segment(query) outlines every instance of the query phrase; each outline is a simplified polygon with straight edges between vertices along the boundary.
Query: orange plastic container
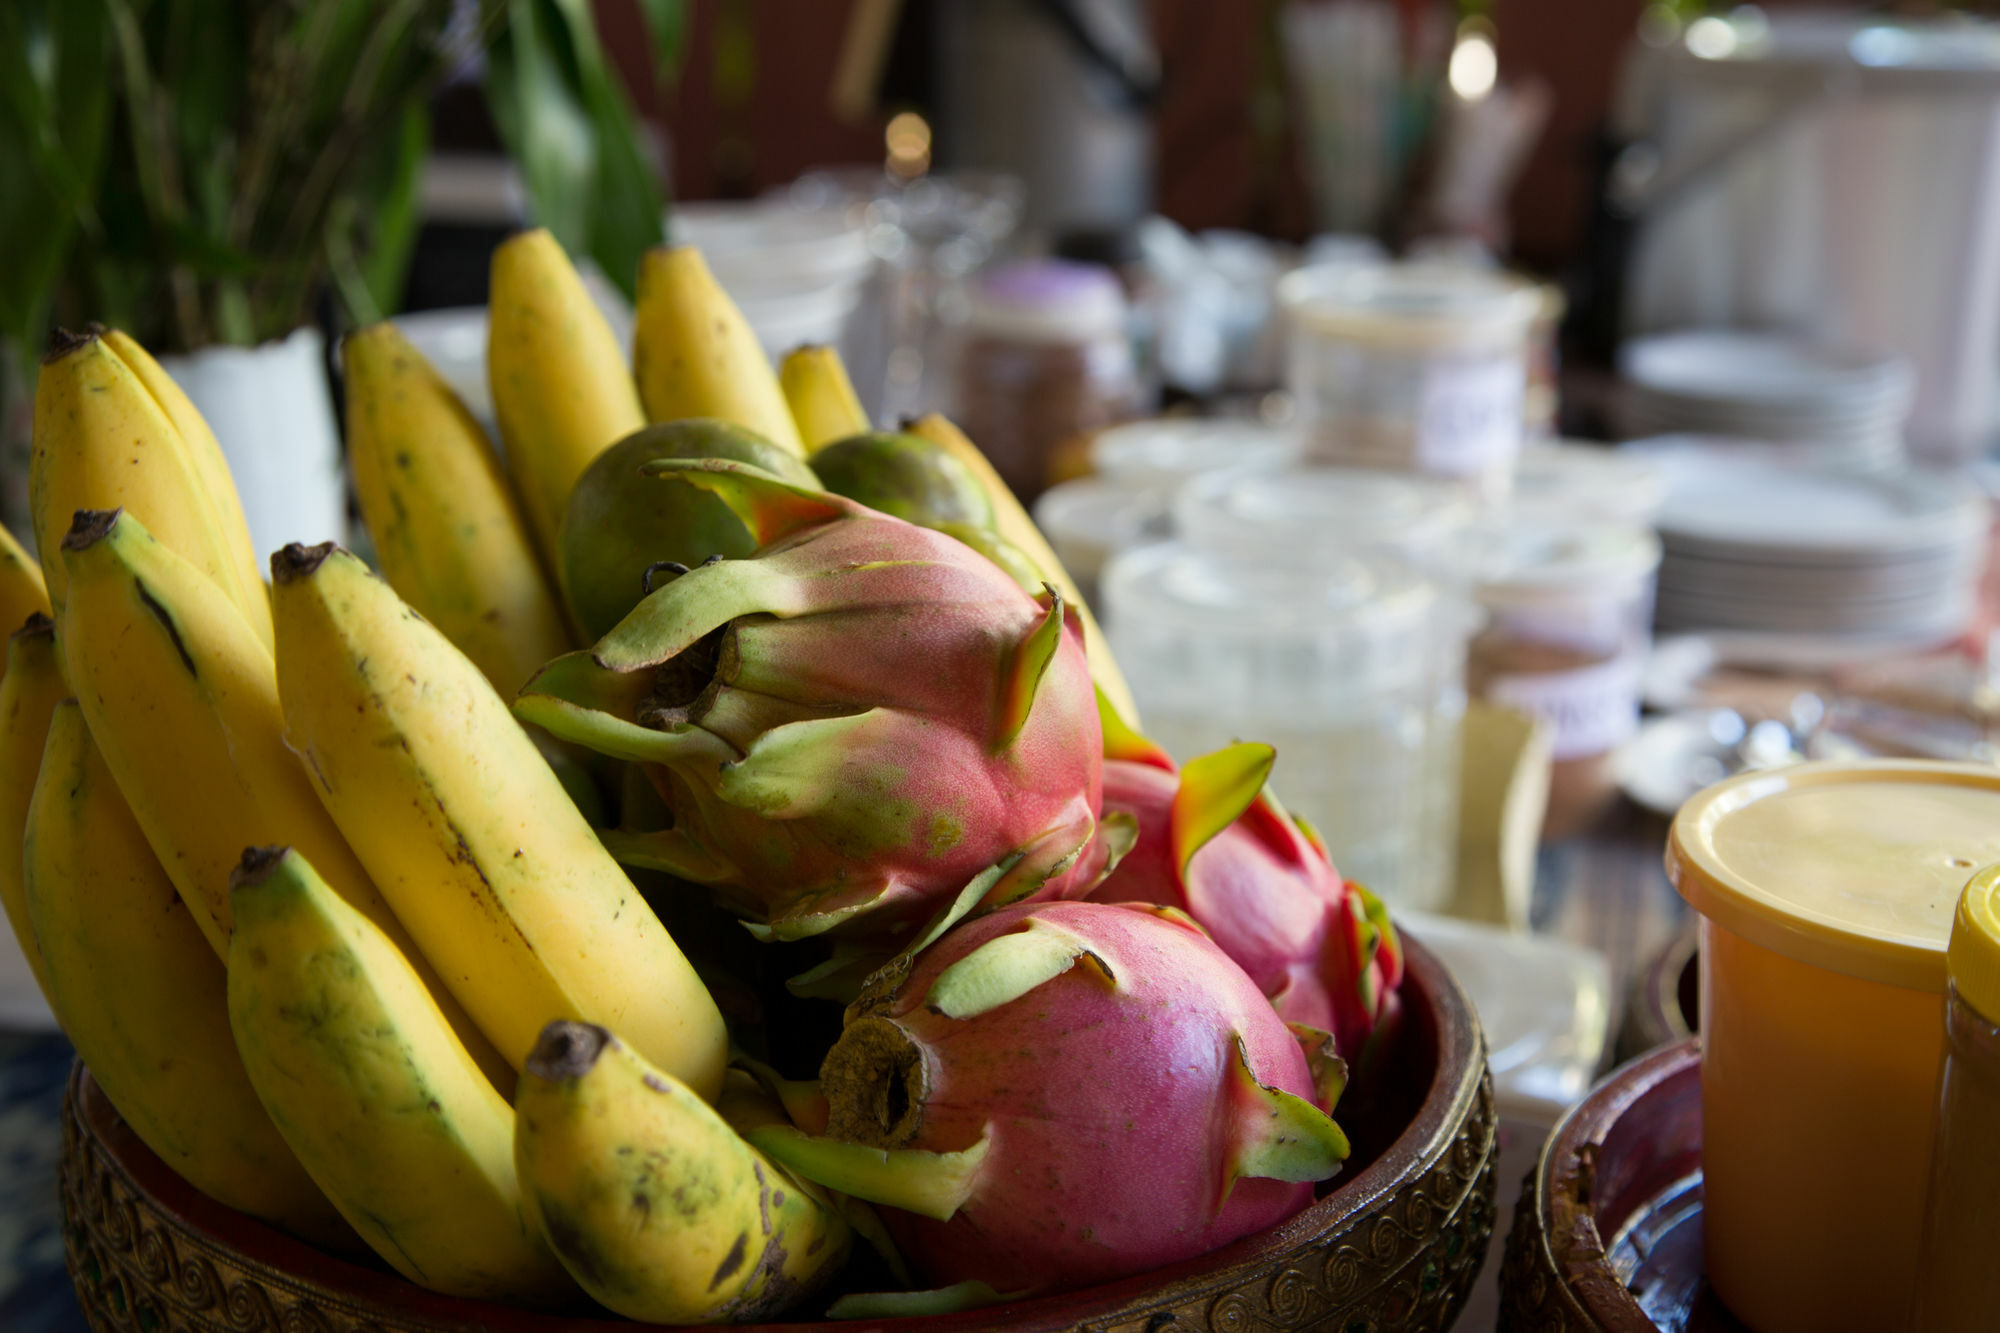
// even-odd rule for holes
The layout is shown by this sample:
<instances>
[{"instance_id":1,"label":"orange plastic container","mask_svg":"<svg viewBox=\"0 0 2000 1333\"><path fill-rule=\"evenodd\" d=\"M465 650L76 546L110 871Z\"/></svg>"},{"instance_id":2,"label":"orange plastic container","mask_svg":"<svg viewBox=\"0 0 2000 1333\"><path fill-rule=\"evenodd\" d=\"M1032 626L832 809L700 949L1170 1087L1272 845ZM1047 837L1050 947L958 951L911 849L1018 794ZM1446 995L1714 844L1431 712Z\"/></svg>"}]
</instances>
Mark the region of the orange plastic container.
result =
<instances>
[{"instance_id":1,"label":"orange plastic container","mask_svg":"<svg viewBox=\"0 0 2000 1333\"><path fill-rule=\"evenodd\" d=\"M1884 1333L1909 1328L1933 1137L1933 1099L1943 1047L1946 948L1960 891L1974 868L2000 860L2000 768L1911 761L1805 764L1775 773L1748 773L1706 789L1681 809L1668 842L1667 870L1683 897L1700 913L1705 1261L1710 1282L1733 1313L1757 1333Z\"/></svg>"}]
</instances>

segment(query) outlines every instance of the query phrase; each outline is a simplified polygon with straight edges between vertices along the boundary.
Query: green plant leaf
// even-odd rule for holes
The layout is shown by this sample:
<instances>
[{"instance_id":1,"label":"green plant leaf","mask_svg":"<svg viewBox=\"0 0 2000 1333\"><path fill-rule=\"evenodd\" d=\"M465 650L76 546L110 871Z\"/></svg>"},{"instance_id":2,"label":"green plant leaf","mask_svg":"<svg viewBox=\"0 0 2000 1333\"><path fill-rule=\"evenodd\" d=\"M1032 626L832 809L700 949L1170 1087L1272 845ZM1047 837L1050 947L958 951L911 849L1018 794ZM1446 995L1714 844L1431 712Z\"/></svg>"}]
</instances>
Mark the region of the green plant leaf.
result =
<instances>
[{"instance_id":1,"label":"green plant leaf","mask_svg":"<svg viewBox=\"0 0 2000 1333\"><path fill-rule=\"evenodd\" d=\"M31 351L39 348L59 278L81 234L99 227L93 196L102 167L111 99L103 73L110 49L110 24L102 6L57 0L21 0L0 6L0 256L0 337L11 337Z\"/></svg>"},{"instance_id":2,"label":"green plant leaf","mask_svg":"<svg viewBox=\"0 0 2000 1333\"><path fill-rule=\"evenodd\" d=\"M507 25L489 55L486 91L497 128L520 172L534 222L546 227L571 254L588 252L589 198L596 172L596 140L573 73L565 68L567 52L557 45L563 21L550 0L507 0Z\"/></svg>"},{"instance_id":3,"label":"green plant leaf","mask_svg":"<svg viewBox=\"0 0 2000 1333\"><path fill-rule=\"evenodd\" d=\"M428 110L419 103L406 108L395 137L391 139L375 185L378 200L371 216L370 233L361 272L379 317L399 310L410 262L421 223L418 208L418 185L431 134Z\"/></svg>"},{"instance_id":4,"label":"green plant leaf","mask_svg":"<svg viewBox=\"0 0 2000 1333\"><path fill-rule=\"evenodd\" d=\"M685 58L688 20L688 7L684 0L638 0L638 7L652 43L654 60L654 76L660 91L664 94L677 86Z\"/></svg>"},{"instance_id":5,"label":"green plant leaf","mask_svg":"<svg viewBox=\"0 0 2000 1333\"><path fill-rule=\"evenodd\" d=\"M566 20L584 104L590 117L598 148L589 230L589 252L601 270L630 299L635 299L638 266L645 249L664 243L664 207L657 180L640 142L637 115L618 75L602 52L588 0L555 0Z\"/></svg>"}]
</instances>

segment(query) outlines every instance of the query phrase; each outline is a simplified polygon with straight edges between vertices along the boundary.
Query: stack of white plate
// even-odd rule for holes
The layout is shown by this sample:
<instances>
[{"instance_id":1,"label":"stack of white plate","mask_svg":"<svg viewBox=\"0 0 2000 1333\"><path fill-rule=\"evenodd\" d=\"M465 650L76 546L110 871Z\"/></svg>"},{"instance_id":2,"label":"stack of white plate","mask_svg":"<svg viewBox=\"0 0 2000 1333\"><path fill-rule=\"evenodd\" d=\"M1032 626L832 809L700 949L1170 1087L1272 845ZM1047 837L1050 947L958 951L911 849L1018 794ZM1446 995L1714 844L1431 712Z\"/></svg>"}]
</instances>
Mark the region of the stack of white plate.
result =
<instances>
[{"instance_id":1,"label":"stack of white plate","mask_svg":"<svg viewBox=\"0 0 2000 1333\"><path fill-rule=\"evenodd\" d=\"M1677 434L1696 434L1798 444L1828 463L1863 467L1892 465L1903 453L1902 426L1911 404L1914 383L1908 363L1894 355L1821 343L1787 335L1699 329L1629 341L1620 354L1620 369L1625 381L1622 417L1627 438Z\"/></svg>"},{"instance_id":2,"label":"stack of white plate","mask_svg":"<svg viewBox=\"0 0 2000 1333\"><path fill-rule=\"evenodd\" d=\"M1947 475L1907 469L1864 473L1782 463L1743 454L1689 450L1662 454L1668 494L1656 520L1665 552L1659 576L1657 619L1663 628L1719 630L1852 641L1935 642L1957 635L1972 619L1990 520L1990 504L1973 484Z\"/></svg>"}]
</instances>

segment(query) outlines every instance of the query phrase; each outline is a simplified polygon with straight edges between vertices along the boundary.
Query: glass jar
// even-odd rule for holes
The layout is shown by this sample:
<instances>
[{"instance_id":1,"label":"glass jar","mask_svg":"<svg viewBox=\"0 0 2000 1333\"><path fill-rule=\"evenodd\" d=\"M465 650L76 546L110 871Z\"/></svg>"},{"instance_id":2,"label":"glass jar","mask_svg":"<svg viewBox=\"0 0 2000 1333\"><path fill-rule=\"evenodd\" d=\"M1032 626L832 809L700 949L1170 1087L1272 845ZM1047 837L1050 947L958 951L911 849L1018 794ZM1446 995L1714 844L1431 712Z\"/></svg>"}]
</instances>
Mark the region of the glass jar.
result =
<instances>
[{"instance_id":1,"label":"glass jar","mask_svg":"<svg viewBox=\"0 0 2000 1333\"><path fill-rule=\"evenodd\" d=\"M1505 498L1522 441L1529 370L1528 334L1543 302L1536 287L1501 274L1434 263L1305 269L1292 274L1279 287L1289 326L1286 382L1297 402L1312 456L1324 461L1429 473L1456 478L1488 501Z\"/></svg>"},{"instance_id":2,"label":"glass jar","mask_svg":"<svg viewBox=\"0 0 2000 1333\"><path fill-rule=\"evenodd\" d=\"M1286 804L1315 824L1342 873L1375 889L1396 908L1439 910L1450 896L1455 852L1459 726L1463 712L1464 619L1458 605L1408 565L1385 557L1352 555L1281 563L1239 559L1170 541L1126 552L1112 560L1102 579L1108 635L1132 687L1149 735L1182 761L1240 740L1268 740L1278 748L1272 784Z\"/></svg>"},{"instance_id":3,"label":"glass jar","mask_svg":"<svg viewBox=\"0 0 2000 1333\"><path fill-rule=\"evenodd\" d=\"M1507 523L1488 533L1474 560L1476 600L1487 613L1487 622L1470 644L1468 688L1477 697L1537 716L1551 731L1553 765L1544 837L1558 838L1583 829L1601 813L1617 790L1610 768L1611 752L1638 729L1642 672L1650 647L1652 606L1662 546L1649 530L1625 525L1550 526L1537 518Z\"/></svg>"},{"instance_id":4,"label":"glass jar","mask_svg":"<svg viewBox=\"0 0 2000 1333\"><path fill-rule=\"evenodd\" d=\"M2000 1264L1994 1263L1994 1232L2000 1220L2000 866L1990 866L1975 875L1960 897L1947 952L1949 978L1945 1028L1945 1056L1938 1083L1936 1129L1912 1328L1929 1333L1984 1333L2000 1321Z\"/></svg>"},{"instance_id":5,"label":"glass jar","mask_svg":"<svg viewBox=\"0 0 2000 1333\"><path fill-rule=\"evenodd\" d=\"M1117 279L1107 268L1042 259L1006 265L982 276L973 286L966 308L958 361L956 416L1018 497L1029 503L1050 483L1052 464L1081 437L1137 414L1142 404L1136 364L1126 327L1126 304Z\"/></svg>"}]
</instances>

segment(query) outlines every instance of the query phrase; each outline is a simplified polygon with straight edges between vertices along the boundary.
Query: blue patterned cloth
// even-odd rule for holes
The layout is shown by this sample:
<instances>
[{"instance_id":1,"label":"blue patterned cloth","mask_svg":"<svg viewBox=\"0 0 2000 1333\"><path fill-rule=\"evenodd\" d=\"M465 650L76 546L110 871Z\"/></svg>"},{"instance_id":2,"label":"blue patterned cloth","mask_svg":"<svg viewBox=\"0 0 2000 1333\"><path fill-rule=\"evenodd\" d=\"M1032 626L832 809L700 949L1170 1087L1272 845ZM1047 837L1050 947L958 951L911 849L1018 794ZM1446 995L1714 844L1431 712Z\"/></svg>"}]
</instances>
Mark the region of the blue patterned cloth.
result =
<instances>
[{"instance_id":1,"label":"blue patterned cloth","mask_svg":"<svg viewBox=\"0 0 2000 1333\"><path fill-rule=\"evenodd\" d=\"M10 1333L89 1333L64 1265L57 1178L60 1143L60 1108L74 1051L60 1034L0 1031L0 1329Z\"/></svg>"}]
</instances>

